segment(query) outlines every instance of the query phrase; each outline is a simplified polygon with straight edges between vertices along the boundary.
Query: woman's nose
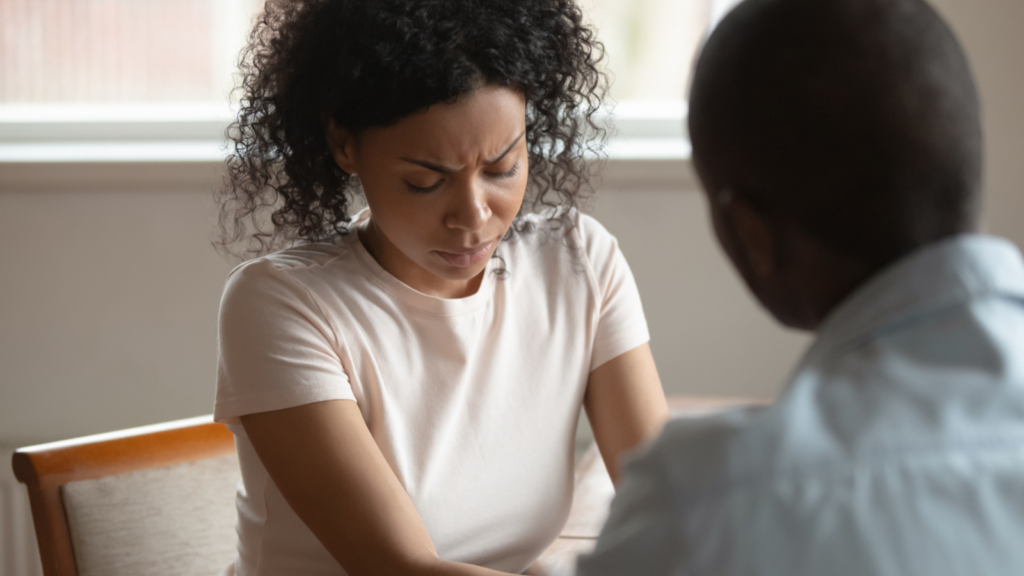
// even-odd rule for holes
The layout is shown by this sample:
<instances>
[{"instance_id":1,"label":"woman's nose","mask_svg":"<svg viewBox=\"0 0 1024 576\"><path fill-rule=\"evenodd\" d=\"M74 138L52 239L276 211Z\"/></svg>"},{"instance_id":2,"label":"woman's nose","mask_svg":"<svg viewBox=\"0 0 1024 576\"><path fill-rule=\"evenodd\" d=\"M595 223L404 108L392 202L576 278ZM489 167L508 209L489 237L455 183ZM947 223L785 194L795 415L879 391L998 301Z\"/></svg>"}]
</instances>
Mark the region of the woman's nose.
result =
<instances>
[{"instance_id":1,"label":"woman's nose","mask_svg":"<svg viewBox=\"0 0 1024 576\"><path fill-rule=\"evenodd\" d=\"M486 192L478 182L472 181L464 184L454 191L452 201L445 219L446 226L453 229L459 229L472 232L478 231L483 228L492 215Z\"/></svg>"}]
</instances>

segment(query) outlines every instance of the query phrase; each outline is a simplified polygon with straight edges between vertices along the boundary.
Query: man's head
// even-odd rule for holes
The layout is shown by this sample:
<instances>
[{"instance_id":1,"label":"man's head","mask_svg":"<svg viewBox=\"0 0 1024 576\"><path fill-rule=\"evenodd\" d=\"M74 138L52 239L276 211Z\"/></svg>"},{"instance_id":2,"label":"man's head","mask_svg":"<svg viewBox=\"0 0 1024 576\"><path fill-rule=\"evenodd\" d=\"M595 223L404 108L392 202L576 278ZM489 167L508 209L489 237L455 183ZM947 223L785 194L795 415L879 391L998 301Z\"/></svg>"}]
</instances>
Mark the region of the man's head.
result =
<instances>
[{"instance_id":1,"label":"man's head","mask_svg":"<svg viewBox=\"0 0 1024 576\"><path fill-rule=\"evenodd\" d=\"M746 0L721 22L704 47L696 67L690 99L689 123L695 166L707 190L718 237L750 287L779 320L791 326L811 329L860 282L897 258L927 243L975 228L981 177L981 134L978 99L967 63L953 33L923 0Z\"/></svg>"}]
</instances>

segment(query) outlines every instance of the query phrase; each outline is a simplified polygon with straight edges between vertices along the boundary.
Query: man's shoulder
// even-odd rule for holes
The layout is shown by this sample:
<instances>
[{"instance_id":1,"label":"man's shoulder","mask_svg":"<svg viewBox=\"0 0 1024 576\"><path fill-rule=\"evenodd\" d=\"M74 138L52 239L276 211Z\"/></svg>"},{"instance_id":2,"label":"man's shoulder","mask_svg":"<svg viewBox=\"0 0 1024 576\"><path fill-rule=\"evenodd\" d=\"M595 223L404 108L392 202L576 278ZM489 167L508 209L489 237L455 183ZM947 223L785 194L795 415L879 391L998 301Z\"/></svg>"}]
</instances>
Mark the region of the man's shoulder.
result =
<instances>
[{"instance_id":1,"label":"man's shoulder","mask_svg":"<svg viewBox=\"0 0 1024 576\"><path fill-rule=\"evenodd\" d=\"M772 406L731 410L705 418L683 418L670 421L637 463L663 477L677 497L691 500L715 494L762 492L770 486L795 486L809 483L829 483L857 475L866 478L900 469L919 477L944 476L947 468L960 466L969 459L978 470L991 466L1005 466L1024 438L1024 389L1016 382L962 382L957 394L941 388L942 382L928 382L938 393L929 395L925 386L900 385L891 381L866 382L857 378L824 382L809 378L810 382L798 380Z\"/></svg>"}]
</instances>

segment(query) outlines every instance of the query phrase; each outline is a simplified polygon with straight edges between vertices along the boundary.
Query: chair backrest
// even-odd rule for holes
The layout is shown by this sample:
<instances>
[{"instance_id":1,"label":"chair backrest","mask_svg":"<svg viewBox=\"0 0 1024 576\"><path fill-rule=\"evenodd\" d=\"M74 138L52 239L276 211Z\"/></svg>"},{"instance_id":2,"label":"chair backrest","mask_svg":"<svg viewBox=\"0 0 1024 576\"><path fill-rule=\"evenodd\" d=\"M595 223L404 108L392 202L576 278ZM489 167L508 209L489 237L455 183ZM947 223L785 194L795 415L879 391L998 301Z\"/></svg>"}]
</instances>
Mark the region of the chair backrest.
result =
<instances>
[{"instance_id":1,"label":"chair backrest","mask_svg":"<svg viewBox=\"0 0 1024 576\"><path fill-rule=\"evenodd\" d=\"M45 576L99 576L185 574L216 574L235 558L235 491L240 477L232 433L206 416L19 449L11 459L17 479L27 485Z\"/></svg>"}]
</instances>

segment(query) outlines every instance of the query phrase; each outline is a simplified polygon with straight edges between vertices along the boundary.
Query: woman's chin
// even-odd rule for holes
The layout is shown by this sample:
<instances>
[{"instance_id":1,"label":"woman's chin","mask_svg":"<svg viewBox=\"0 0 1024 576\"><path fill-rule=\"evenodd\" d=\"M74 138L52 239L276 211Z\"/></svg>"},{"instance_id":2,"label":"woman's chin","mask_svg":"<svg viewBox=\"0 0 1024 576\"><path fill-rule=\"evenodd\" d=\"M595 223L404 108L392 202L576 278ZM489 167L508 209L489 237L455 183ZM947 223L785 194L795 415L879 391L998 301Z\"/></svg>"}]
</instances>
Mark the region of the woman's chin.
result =
<instances>
[{"instance_id":1,"label":"woman's chin","mask_svg":"<svg viewBox=\"0 0 1024 576\"><path fill-rule=\"evenodd\" d=\"M471 280L479 276L486 269L487 261L471 266L446 266L440 267L433 272L442 279L454 282L463 282Z\"/></svg>"},{"instance_id":2,"label":"woman's chin","mask_svg":"<svg viewBox=\"0 0 1024 576\"><path fill-rule=\"evenodd\" d=\"M438 250L434 250L431 254L450 268L457 269L476 270L477 274L485 267L487 262L491 257L495 247L496 241L492 240L473 251L467 252L449 252Z\"/></svg>"}]
</instances>

